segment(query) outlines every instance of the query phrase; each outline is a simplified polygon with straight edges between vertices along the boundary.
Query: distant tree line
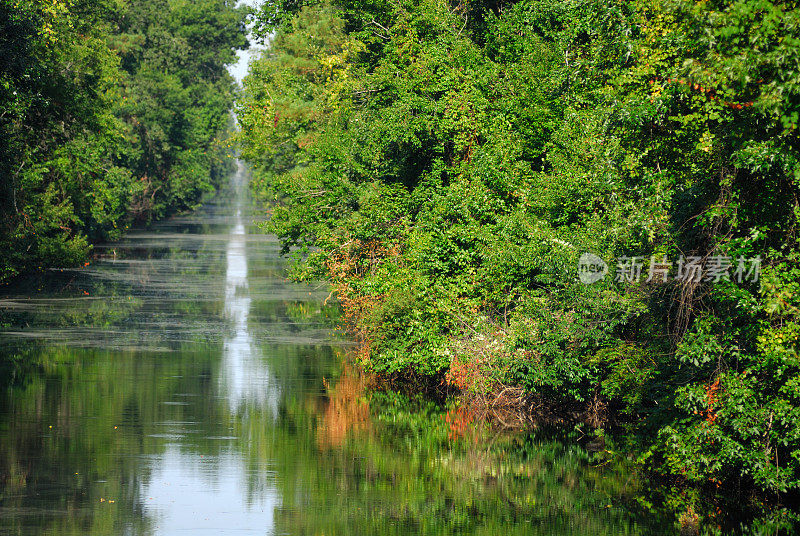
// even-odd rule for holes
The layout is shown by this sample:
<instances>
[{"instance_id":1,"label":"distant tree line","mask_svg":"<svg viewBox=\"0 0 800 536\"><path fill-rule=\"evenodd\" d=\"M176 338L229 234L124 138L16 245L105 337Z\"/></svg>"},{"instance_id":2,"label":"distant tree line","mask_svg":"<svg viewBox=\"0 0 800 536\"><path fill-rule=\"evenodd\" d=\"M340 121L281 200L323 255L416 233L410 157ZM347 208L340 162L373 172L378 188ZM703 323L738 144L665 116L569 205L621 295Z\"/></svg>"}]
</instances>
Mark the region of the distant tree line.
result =
<instances>
[{"instance_id":1,"label":"distant tree line","mask_svg":"<svg viewBox=\"0 0 800 536\"><path fill-rule=\"evenodd\" d=\"M76 264L85 260L93 242L113 239L134 221L147 221L196 204L203 193L214 189L227 169L224 157L229 153L228 131L235 84L225 67L236 60L235 50L246 48L245 10L223 0L1 0L0 5L0 251L0 282L29 270Z\"/></svg>"}]
</instances>

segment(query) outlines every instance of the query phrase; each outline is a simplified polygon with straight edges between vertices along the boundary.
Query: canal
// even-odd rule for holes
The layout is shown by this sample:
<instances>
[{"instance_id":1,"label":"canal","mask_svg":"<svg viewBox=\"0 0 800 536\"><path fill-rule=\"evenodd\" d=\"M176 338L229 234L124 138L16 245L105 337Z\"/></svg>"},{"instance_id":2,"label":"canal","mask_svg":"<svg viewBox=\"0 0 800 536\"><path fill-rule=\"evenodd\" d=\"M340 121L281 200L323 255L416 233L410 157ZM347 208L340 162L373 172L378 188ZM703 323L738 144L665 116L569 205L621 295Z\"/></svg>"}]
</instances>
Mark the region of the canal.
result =
<instances>
[{"instance_id":1,"label":"canal","mask_svg":"<svg viewBox=\"0 0 800 536\"><path fill-rule=\"evenodd\" d=\"M489 440L452 439L442 409L430 403L390 393L370 395L346 363L347 343L334 331L338 312L326 286L290 283L277 239L263 233L255 223L265 217L248 201L247 170L240 164L228 187L196 211L129 233L121 241L95 248L96 260L80 269L49 272L2 290L0 306L0 534L488 534L669 534L639 503L641 485L623 461L599 463L589 447L577 441L538 434L489 432Z\"/></svg>"}]
</instances>

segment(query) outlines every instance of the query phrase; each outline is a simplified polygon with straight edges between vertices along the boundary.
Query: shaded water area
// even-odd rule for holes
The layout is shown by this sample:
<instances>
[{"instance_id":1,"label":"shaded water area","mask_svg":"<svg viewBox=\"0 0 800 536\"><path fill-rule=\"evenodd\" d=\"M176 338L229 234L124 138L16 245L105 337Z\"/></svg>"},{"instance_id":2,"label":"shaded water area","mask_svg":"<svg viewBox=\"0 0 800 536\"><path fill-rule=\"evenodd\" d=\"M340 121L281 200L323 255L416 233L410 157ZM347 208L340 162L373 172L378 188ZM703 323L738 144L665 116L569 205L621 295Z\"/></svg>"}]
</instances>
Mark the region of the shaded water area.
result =
<instances>
[{"instance_id":1,"label":"shaded water area","mask_svg":"<svg viewBox=\"0 0 800 536\"><path fill-rule=\"evenodd\" d=\"M490 443L450 450L438 438L447 433L441 409L388 394L373 397L367 410L365 396L342 372L342 343L332 332L338 310L328 302L326 286L287 283L277 240L261 233L252 221L262 217L247 200L246 171L240 166L229 188L190 216L176 217L96 249L99 258L83 269L52 272L3 290L0 305L0 534L661 534L666 529L636 506L637 483L628 468L612 463L599 467L583 446L529 435L496 435Z\"/></svg>"}]
</instances>

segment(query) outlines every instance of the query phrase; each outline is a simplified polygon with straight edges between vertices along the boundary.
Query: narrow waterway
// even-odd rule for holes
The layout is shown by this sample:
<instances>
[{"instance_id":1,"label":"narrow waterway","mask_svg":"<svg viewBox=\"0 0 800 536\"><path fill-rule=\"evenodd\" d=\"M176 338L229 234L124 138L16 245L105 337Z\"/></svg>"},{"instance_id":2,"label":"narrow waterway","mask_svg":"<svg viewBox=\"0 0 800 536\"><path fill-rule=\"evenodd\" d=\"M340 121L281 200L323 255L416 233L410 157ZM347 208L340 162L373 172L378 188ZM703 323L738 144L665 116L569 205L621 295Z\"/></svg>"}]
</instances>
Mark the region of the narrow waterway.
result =
<instances>
[{"instance_id":1,"label":"narrow waterway","mask_svg":"<svg viewBox=\"0 0 800 536\"><path fill-rule=\"evenodd\" d=\"M194 213L133 232L119 242L97 248L98 259L82 269L53 272L3 290L0 307L0 534L589 534L656 534L658 525L630 504L637 485L624 467L595 469L588 453L579 446L524 436L502 439L511 447L492 458L484 447L458 455L430 447L426 431L443 417L425 406L412 411L388 395L371 410L381 418L364 418L363 393L340 397L332 407L331 384L340 376L342 343L333 337L337 309L327 301L326 286L287 283L277 241L256 228L257 215L247 197L247 172L240 164L229 188Z\"/></svg>"}]
</instances>

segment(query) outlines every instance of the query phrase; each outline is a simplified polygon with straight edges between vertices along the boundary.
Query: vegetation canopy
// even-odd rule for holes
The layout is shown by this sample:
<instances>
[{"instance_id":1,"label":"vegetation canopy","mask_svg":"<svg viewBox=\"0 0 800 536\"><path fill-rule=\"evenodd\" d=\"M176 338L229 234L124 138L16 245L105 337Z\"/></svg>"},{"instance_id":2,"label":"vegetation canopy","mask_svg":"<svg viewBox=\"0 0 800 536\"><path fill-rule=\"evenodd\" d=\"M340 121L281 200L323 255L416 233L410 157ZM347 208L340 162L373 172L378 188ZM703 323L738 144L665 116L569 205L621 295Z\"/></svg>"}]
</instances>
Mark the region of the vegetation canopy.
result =
<instances>
[{"instance_id":1,"label":"vegetation canopy","mask_svg":"<svg viewBox=\"0 0 800 536\"><path fill-rule=\"evenodd\" d=\"M245 10L223 0L176 1L158 0L1 0L0 5L0 217L0 283L30 270L73 265L86 261L92 243L115 238L134 221L146 222L196 205L203 193L213 190L228 171L230 113L235 84L225 68L236 60L235 50L246 48Z\"/></svg>"},{"instance_id":2,"label":"vegetation canopy","mask_svg":"<svg viewBox=\"0 0 800 536\"><path fill-rule=\"evenodd\" d=\"M361 342L360 364L387 381L431 392L455 393L491 413L499 403L623 433L642 468L664 485L652 504L665 503L688 530L721 533L764 531L790 534L797 526L800 483L800 316L798 123L800 111L800 10L795 2L763 0L653 2L649 0L389 1L269 1L257 15L257 32L268 48L252 66L239 107L244 155L256 169L255 192L273 205L269 226L298 257L297 279L325 277L332 281L354 336ZM578 269L584 253L607 265L607 276L587 285Z\"/></svg>"}]
</instances>

